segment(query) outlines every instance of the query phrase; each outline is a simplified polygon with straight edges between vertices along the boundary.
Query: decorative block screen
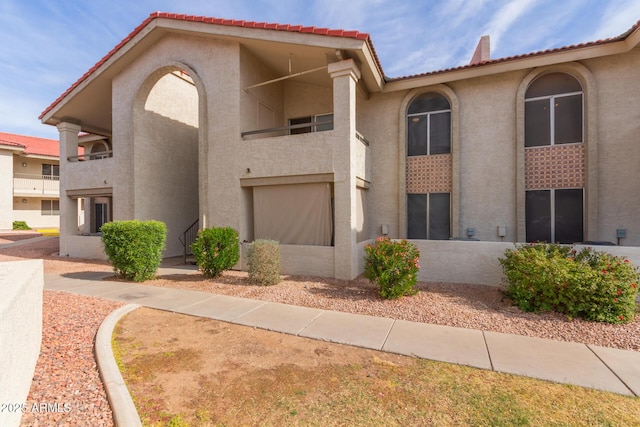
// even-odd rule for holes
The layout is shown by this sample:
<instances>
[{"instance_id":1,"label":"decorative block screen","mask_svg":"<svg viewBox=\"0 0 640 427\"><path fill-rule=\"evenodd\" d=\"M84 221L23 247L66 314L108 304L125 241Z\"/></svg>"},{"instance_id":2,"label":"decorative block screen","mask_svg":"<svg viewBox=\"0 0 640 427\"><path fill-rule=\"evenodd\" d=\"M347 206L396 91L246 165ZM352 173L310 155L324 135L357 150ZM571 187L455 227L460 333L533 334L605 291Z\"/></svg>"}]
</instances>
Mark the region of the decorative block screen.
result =
<instances>
[{"instance_id":1,"label":"decorative block screen","mask_svg":"<svg viewBox=\"0 0 640 427\"><path fill-rule=\"evenodd\" d=\"M585 183L585 161L584 144L565 144L559 145L525 148L525 188L528 190L538 189L583 188Z\"/></svg>"},{"instance_id":2,"label":"decorative block screen","mask_svg":"<svg viewBox=\"0 0 640 427\"><path fill-rule=\"evenodd\" d=\"M409 194L419 194L434 193L438 192L447 193L452 191L452 154L438 154L440 155L416 156L411 156L407 157L407 185L406 192Z\"/></svg>"}]
</instances>

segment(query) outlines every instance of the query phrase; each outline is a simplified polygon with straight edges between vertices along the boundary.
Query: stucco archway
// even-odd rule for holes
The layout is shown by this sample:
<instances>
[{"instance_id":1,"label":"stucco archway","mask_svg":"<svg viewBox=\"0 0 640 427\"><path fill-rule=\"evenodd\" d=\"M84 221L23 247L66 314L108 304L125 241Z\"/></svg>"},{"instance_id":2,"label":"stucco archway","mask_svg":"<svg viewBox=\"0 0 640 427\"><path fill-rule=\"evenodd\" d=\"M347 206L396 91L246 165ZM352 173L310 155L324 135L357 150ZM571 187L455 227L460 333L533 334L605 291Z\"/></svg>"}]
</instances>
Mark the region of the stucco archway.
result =
<instances>
[{"instance_id":1,"label":"stucco archway","mask_svg":"<svg viewBox=\"0 0 640 427\"><path fill-rule=\"evenodd\" d=\"M135 217L139 219L155 219L167 224L167 241L164 257L182 255L183 247L179 239L185 230L200 217L201 196L205 194L201 177L201 159L207 159L202 154L204 137L201 123L205 123L204 116L204 88L196 72L185 64L173 62L152 72L144 81L136 95L133 107L133 185L135 205Z\"/></svg>"}]
</instances>

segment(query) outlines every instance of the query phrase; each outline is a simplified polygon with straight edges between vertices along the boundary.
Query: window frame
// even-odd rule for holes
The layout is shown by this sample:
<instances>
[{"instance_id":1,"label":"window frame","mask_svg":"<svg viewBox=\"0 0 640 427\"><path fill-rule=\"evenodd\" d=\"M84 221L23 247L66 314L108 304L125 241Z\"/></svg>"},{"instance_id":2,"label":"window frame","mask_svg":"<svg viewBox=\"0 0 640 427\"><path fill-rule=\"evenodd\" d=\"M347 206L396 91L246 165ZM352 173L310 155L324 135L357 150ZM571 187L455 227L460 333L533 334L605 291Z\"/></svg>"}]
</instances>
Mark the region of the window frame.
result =
<instances>
[{"instance_id":1,"label":"window frame","mask_svg":"<svg viewBox=\"0 0 640 427\"><path fill-rule=\"evenodd\" d=\"M525 98L525 148L529 148L549 146L584 143L585 135L585 103L584 90L580 91L576 91L529 98ZM579 141L563 143L555 143L556 129L556 119L555 121L556 111L555 100L558 98L562 98L581 95L581 140ZM530 102L542 101L543 100L549 100L549 144L537 145L527 145L526 128L526 104Z\"/></svg>"},{"instance_id":2,"label":"window frame","mask_svg":"<svg viewBox=\"0 0 640 427\"><path fill-rule=\"evenodd\" d=\"M41 202L41 216L60 216L60 209L59 200L49 199L42 199ZM48 203L48 208L44 205ZM57 210L56 208L57 205Z\"/></svg>"},{"instance_id":3,"label":"window frame","mask_svg":"<svg viewBox=\"0 0 640 427\"><path fill-rule=\"evenodd\" d=\"M406 116L408 122L413 117L418 117L425 116L427 121L426 138L426 154L410 154L407 147L407 156L411 157L421 155L432 155L431 152L432 151L431 147L432 143L431 138L431 116L439 114L449 114L449 132L448 151L444 153L435 153L438 154L451 154L452 137L451 126L451 108L444 110L439 110L417 113L407 114ZM409 139L409 135L410 127L407 122L407 142Z\"/></svg>"},{"instance_id":4,"label":"window frame","mask_svg":"<svg viewBox=\"0 0 640 427\"><path fill-rule=\"evenodd\" d=\"M289 129L289 135L293 135L327 131L333 130L334 126L333 113L324 113L308 116L288 118L288 126L310 123L309 126L307 126L295 129ZM330 120L326 122L320 122L318 121L323 118L330 118ZM297 121L297 123L292 123L292 121Z\"/></svg>"},{"instance_id":5,"label":"window frame","mask_svg":"<svg viewBox=\"0 0 640 427\"><path fill-rule=\"evenodd\" d=\"M408 239L425 240L434 240L431 234L432 225L431 222L431 195L438 194L447 194L449 197L448 201L449 213L448 219L449 227L447 239L436 239L439 240L447 240L451 238L452 234L452 197L451 192L432 192L428 193L413 193L407 194L406 210L408 214L410 212L409 205L410 196L426 196L424 223L426 236L424 238L420 237L410 237L410 230L409 228L411 223L407 219L407 226L406 233Z\"/></svg>"},{"instance_id":6,"label":"window frame","mask_svg":"<svg viewBox=\"0 0 640 427\"><path fill-rule=\"evenodd\" d=\"M59 170L59 164L47 163L42 163L41 166L41 174L44 180L45 179L52 179L59 178L60 175ZM50 173L45 173L45 167L48 167L50 169Z\"/></svg>"},{"instance_id":7,"label":"window frame","mask_svg":"<svg viewBox=\"0 0 640 427\"><path fill-rule=\"evenodd\" d=\"M549 243L556 243L556 191L571 190L580 190L582 193L582 240L584 242L586 221L585 220L586 207L585 192L585 188L570 187L566 188L550 188L530 189L525 191L525 200L526 198L526 193L537 191L549 191L550 204L549 208L550 218L550 239ZM525 227L525 238L526 242L531 242L529 239ZM525 216L526 214L526 206L525 208ZM579 242L571 242L574 243L581 243Z\"/></svg>"}]
</instances>

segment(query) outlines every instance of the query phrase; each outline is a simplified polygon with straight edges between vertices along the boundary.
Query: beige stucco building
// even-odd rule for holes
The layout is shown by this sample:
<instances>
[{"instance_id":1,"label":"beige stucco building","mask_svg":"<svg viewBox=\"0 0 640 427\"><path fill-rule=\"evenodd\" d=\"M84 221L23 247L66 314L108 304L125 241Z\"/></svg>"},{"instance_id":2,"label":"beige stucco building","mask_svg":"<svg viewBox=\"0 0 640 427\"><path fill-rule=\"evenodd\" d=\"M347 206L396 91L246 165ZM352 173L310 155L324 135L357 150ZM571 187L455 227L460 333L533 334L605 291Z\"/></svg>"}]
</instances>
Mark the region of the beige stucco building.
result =
<instances>
[{"instance_id":1,"label":"beige stucco building","mask_svg":"<svg viewBox=\"0 0 640 427\"><path fill-rule=\"evenodd\" d=\"M33 228L59 227L59 170L58 141L42 138L0 132L0 230L11 230L14 221L23 221Z\"/></svg>"},{"instance_id":2,"label":"beige stucco building","mask_svg":"<svg viewBox=\"0 0 640 427\"><path fill-rule=\"evenodd\" d=\"M369 36L364 33L155 13L143 23L41 114L41 121L59 128L61 161L61 254L102 257L97 231L103 221L138 218L164 220L168 228L166 256L182 255L181 237L189 227L231 226L239 231L241 241L270 238L281 241L283 271L351 279L362 271L364 245L380 234L415 239L429 263L430 253L458 253L469 263L486 252L502 251L507 243L537 240L564 242L611 242L627 247L640 246L638 147L640 131L640 29L638 25L616 38L503 59L489 59L487 38L482 39L470 65L401 78L386 78ZM85 224L78 232L78 200L84 200ZM79 157L78 148L101 155Z\"/></svg>"}]
</instances>

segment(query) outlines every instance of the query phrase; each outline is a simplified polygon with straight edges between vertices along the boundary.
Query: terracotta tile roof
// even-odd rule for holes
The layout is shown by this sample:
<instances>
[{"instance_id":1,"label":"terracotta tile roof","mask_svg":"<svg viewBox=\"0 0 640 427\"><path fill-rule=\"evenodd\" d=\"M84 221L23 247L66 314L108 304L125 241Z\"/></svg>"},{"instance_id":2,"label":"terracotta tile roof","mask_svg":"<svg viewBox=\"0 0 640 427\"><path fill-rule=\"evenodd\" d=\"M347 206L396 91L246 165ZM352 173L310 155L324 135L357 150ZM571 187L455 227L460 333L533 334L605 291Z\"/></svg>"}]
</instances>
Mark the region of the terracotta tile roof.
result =
<instances>
[{"instance_id":1,"label":"terracotta tile roof","mask_svg":"<svg viewBox=\"0 0 640 427\"><path fill-rule=\"evenodd\" d=\"M138 26L126 37L81 77L69 88L39 115L39 120L60 102L72 91L84 81L126 44L145 28L152 21L159 18L195 22L200 22L209 24L239 27L313 34L326 36L350 38L367 41L380 67L380 63L370 40L369 34L356 31L350 31L338 29L321 28L310 26L293 25L228 19L180 14L161 12L154 12Z\"/></svg>"},{"instance_id":2,"label":"terracotta tile roof","mask_svg":"<svg viewBox=\"0 0 640 427\"><path fill-rule=\"evenodd\" d=\"M38 155L42 155L55 157L59 157L59 142L56 140L5 133L0 132L0 145L3 145L15 147L24 149L24 154Z\"/></svg>"},{"instance_id":3,"label":"terracotta tile roof","mask_svg":"<svg viewBox=\"0 0 640 427\"><path fill-rule=\"evenodd\" d=\"M484 61L477 63L417 74L394 78L388 78L387 81L395 81L423 77L455 71L468 69L493 64L539 56L553 53L569 51L582 48L602 45L619 41L626 39L632 33L640 27L640 20L628 30L619 36L595 41L577 44L551 49L524 54Z\"/></svg>"}]
</instances>

